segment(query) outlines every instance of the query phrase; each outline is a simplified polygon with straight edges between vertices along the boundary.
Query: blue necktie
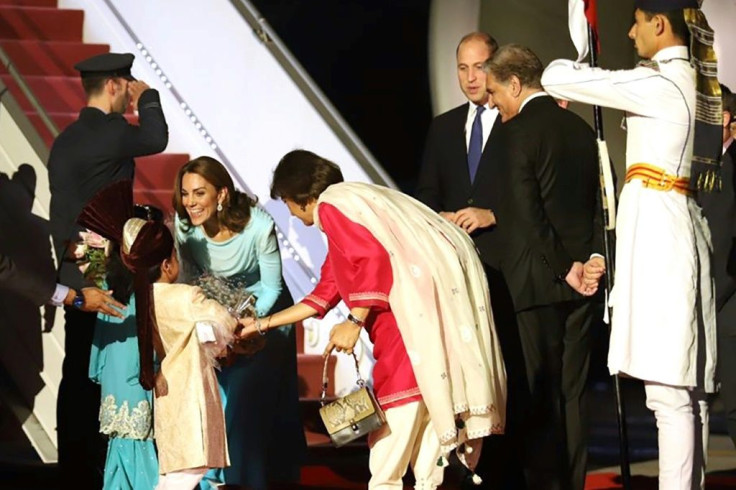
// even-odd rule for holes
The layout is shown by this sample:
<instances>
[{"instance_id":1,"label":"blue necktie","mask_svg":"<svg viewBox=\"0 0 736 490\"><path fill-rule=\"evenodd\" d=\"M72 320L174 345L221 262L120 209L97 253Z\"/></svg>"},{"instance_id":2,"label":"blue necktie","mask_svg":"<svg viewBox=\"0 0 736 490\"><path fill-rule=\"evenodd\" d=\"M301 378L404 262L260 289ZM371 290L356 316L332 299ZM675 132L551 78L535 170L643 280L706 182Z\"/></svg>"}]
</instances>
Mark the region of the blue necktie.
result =
<instances>
[{"instance_id":1,"label":"blue necktie","mask_svg":"<svg viewBox=\"0 0 736 490\"><path fill-rule=\"evenodd\" d=\"M482 153L483 143L483 133L481 115L486 108L483 106L478 106L472 126L468 150L467 159L471 183L473 182L477 172Z\"/></svg>"}]
</instances>

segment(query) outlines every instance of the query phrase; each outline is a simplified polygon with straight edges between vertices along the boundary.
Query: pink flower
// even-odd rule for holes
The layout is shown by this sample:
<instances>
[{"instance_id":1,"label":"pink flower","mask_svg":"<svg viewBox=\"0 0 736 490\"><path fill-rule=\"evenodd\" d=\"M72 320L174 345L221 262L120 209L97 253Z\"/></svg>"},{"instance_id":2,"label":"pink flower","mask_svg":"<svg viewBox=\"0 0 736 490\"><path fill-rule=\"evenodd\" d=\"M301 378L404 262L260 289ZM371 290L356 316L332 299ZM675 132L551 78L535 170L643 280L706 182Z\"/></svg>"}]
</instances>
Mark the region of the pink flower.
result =
<instances>
[{"instance_id":1,"label":"pink flower","mask_svg":"<svg viewBox=\"0 0 736 490\"><path fill-rule=\"evenodd\" d=\"M80 236L86 245L93 248L104 249L109 241L98 234L90 231L85 232L80 232Z\"/></svg>"},{"instance_id":2,"label":"pink flower","mask_svg":"<svg viewBox=\"0 0 736 490\"><path fill-rule=\"evenodd\" d=\"M81 273L84 274L87 269L90 265L90 263L89 262L85 262L83 263L78 265L78 267Z\"/></svg>"}]
</instances>

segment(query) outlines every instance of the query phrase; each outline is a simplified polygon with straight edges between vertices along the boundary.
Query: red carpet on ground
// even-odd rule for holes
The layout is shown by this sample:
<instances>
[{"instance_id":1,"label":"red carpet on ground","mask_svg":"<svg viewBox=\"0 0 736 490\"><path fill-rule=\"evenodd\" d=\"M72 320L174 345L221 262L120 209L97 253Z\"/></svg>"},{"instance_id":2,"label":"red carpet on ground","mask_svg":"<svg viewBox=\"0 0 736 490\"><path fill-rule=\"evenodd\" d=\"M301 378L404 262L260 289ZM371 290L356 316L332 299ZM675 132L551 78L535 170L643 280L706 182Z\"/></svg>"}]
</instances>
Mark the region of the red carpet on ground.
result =
<instances>
[{"instance_id":1,"label":"red carpet on ground","mask_svg":"<svg viewBox=\"0 0 736 490\"><path fill-rule=\"evenodd\" d=\"M351 490L363 489L367 488L367 481L362 481L358 478L340 476L327 466L308 466L302 469L300 489L319 489L317 488ZM585 490L617 490L623 488L620 475L612 473L601 473L587 475ZM709 475L706 479L706 490L731 490L736 489L736 477L731 475ZM658 482L656 477L632 476L632 490L657 490ZM454 490L459 487L455 484L446 484L441 487L442 490ZM407 485L405 489L411 489Z\"/></svg>"},{"instance_id":2,"label":"red carpet on ground","mask_svg":"<svg viewBox=\"0 0 736 490\"><path fill-rule=\"evenodd\" d=\"M585 490L615 490L623 488L620 475L611 473L603 473L601 474L592 474L587 476ZM736 477L725 475L710 475L706 477L706 490L730 490L736 488ZM633 490L657 490L658 486L658 482L656 477L632 476L632 486Z\"/></svg>"}]
</instances>

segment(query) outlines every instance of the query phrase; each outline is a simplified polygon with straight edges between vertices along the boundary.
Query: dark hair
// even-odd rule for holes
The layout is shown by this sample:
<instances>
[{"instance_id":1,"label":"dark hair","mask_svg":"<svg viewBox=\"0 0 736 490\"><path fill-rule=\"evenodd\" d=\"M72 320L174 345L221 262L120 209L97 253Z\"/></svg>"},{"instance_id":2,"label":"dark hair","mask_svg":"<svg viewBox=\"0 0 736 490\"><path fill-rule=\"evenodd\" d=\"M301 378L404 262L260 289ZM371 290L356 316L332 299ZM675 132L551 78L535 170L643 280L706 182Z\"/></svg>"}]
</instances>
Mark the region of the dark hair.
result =
<instances>
[{"instance_id":1,"label":"dark hair","mask_svg":"<svg viewBox=\"0 0 736 490\"><path fill-rule=\"evenodd\" d=\"M188 162L180 168L176 178L172 200L173 206L185 230L188 230L191 226L187 212L182 202L181 187L183 176L187 173L193 173L201 176L209 183L213 185L218 192L223 188L227 188L227 196L224 201L222 211L217 213L219 222L230 231L237 233L241 232L250 220L251 207L257 203L257 199L253 198L242 192L235 190L233 181L225 166L212 157L202 156Z\"/></svg>"},{"instance_id":2,"label":"dark hair","mask_svg":"<svg viewBox=\"0 0 736 490\"><path fill-rule=\"evenodd\" d=\"M478 40L484 42L488 48L490 52L490 56L493 56L497 50L499 46L496 40L489 34L485 32L478 31L476 32L472 32L462 37L458 44L456 48L456 57L459 52L460 47L466 42L473 40Z\"/></svg>"},{"instance_id":3,"label":"dark hair","mask_svg":"<svg viewBox=\"0 0 736 490\"><path fill-rule=\"evenodd\" d=\"M288 199L302 206L313 200L318 199L321 193L332 184L343 182L343 176L338 165L309 151L303 150L295 150L286 154L280 161L275 169L271 186L271 198Z\"/></svg>"},{"instance_id":4,"label":"dark hair","mask_svg":"<svg viewBox=\"0 0 736 490\"><path fill-rule=\"evenodd\" d=\"M148 204L134 204L134 216L143 219L147 221L156 221L163 222L165 218L161 209L155 206Z\"/></svg>"},{"instance_id":5,"label":"dark hair","mask_svg":"<svg viewBox=\"0 0 736 490\"><path fill-rule=\"evenodd\" d=\"M124 304L128 304L131 296L134 292L133 275L131 271L124 265L120 256L120 247L118 243L112 242L111 251L106 263L106 282L109 289L113 291L112 296L118 301Z\"/></svg>"},{"instance_id":6,"label":"dark hair","mask_svg":"<svg viewBox=\"0 0 736 490\"><path fill-rule=\"evenodd\" d=\"M685 17L683 9L677 9L663 12L654 12L645 10L641 10L647 21L651 20L655 15L661 15L667 18L671 26L672 32L674 36L681 40L684 45L689 47L690 43L690 31L685 19Z\"/></svg>"},{"instance_id":7,"label":"dark hair","mask_svg":"<svg viewBox=\"0 0 736 490\"><path fill-rule=\"evenodd\" d=\"M88 97L99 94L103 89L106 82L111 77L89 77L81 79L83 89L85 93Z\"/></svg>"},{"instance_id":8,"label":"dark hair","mask_svg":"<svg viewBox=\"0 0 736 490\"><path fill-rule=\"evenodd\" d=\"M722 101L723 111L730 113L730 118L729 125L736 122L736 96L726 85L720 84L722 95Z\"/></svg>"},{"instance_id":9,"label":"dark hair","mask_svg":"<svg viewBox=\"0 0 736 490\"><path fill-rule=\"evenodd\" d=\"M493 75L496 80L502 83L507 83L512 76L516 76L524 87L542 89L541 78L544 68L540 60L532 50L524 46L516 44L508 44L499 48L490 60L485 62L483 66L484 71Z\"/></svg>"}]
</instances>

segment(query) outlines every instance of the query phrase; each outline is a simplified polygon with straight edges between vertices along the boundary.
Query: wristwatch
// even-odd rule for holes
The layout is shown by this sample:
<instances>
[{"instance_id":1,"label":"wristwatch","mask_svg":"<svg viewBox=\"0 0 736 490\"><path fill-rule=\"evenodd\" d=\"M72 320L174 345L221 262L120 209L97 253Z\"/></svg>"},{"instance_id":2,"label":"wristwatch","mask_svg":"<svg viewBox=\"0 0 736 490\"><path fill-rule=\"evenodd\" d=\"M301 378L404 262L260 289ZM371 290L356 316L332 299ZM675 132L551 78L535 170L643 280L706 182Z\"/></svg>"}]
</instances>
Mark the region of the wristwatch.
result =
<instances>
[{"instance_id":1,"label":"wristwatch","mask_svg":"<svg viewBox=\"0 0 736 490\"><path fill-rule=\"evenodd\" d=\"M349 313L347 317L348 320L356 325L361 328L365 327L365 320L361 320L352 315L352 313Z\"/></svg>"},{"instance_id":2,"label":"wristwatch","mask_svg":"<svg viewBox=\"0 0 736 490\"><path fill-rule=\"evenodd\" d=\"M72 302L72 306L77 309L81 310L84 307L85 303L85 298L81 291L75 295L75 296Z\"/></svg>"}]
</instances>

